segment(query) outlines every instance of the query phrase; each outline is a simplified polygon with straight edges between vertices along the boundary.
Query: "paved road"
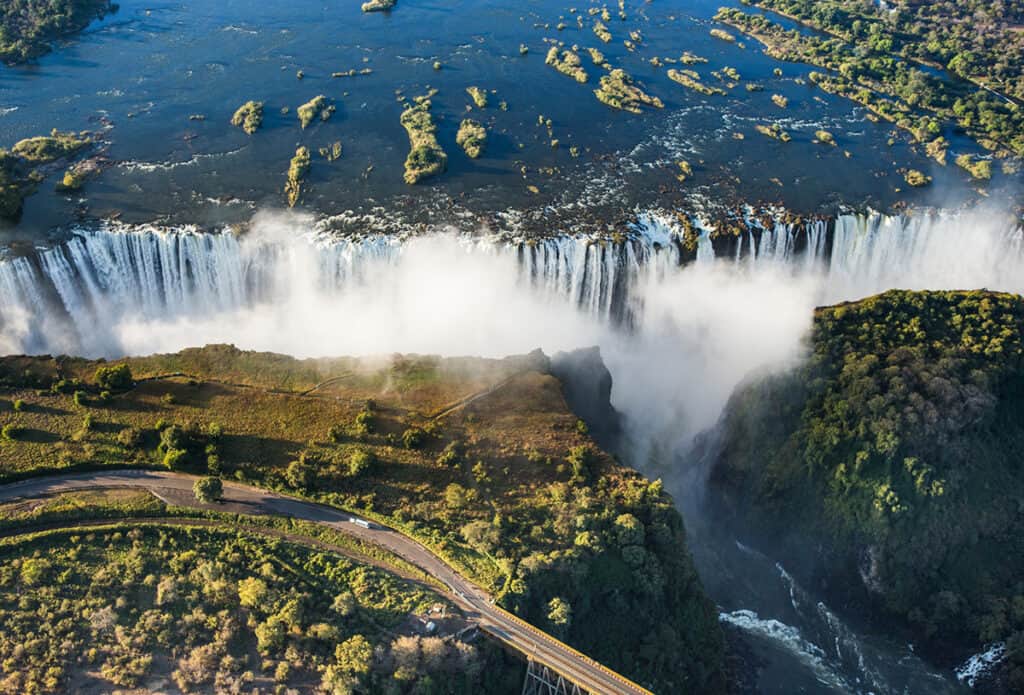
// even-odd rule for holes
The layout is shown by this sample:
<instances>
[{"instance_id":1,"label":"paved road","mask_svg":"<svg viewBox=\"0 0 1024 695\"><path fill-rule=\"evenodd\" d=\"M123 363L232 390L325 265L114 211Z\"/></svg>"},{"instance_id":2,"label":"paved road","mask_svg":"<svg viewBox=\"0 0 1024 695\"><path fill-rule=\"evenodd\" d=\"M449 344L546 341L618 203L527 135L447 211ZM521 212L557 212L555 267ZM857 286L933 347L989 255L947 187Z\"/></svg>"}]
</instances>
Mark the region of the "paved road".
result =
<instances>
[{"instance_id":1,"label":"paved road","mask_svg":"<svg viewBox=\"0 0 1024 695\"><path fill-rule=\"evenodd\" d=\"M288 516L325 525L386 549L422 569L446 585L451 592L450 597L478 622L481 628L524 655L546 665L590 692L602 695L652 695L648 691L617 674L495 605L490 596L461 576L426 548L407 536L336 509L225 480L222 501L247 514ZM177 505L210 508L197 502L192 495L193 476L163 471L123 470L41 477L0 486L0 503L76 490L110 488L133 488L144 489Z\"/></svg>"}]
</instances>

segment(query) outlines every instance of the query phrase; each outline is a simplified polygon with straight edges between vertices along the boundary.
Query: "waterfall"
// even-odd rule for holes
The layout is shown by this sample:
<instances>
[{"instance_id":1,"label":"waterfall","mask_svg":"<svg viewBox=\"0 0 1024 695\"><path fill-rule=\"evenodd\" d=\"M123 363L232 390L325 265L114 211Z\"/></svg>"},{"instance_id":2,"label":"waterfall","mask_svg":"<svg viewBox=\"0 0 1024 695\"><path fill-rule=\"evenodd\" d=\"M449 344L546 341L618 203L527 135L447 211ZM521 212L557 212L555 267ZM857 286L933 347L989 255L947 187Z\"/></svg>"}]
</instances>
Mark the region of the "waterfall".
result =
<instances>
[{"instance_id":1,"label":"waterfall","mask_svg":"<svg viewBox=\"0 0 1024 695\"><path fill-rule=\"evenodd\" d=\"M752 219L738 237L717 237L714 228L697 220L697 248L687 261L684 231L672 217L655 213L642 213L628 233L609 238L565 236L526 240L495 236L461 236L458 240L468 254L490 254L516 264L522 285L598 319L626 325L641 300L637 287L686 271L688 263L734 265L738 272L755 272L768 267L821 277L821 303L852 299L896 287L911 289L984 288L1024 292L1024 231L1018 222L948 212L924 215L842 215L830 222L825 220L760 222ZM0 260L0 346L13 342L29 352L60 351L102 354L109 349L105 334L122 321L190 319L218 315L308 293L329 296L368 284L371 272L400 262L406 241L390 234L343 239L307 230L288 230L288 235L205 233L191 226L174 229L106 223L97 227L74 229L66 242L29 256Z\"/></svg>"}]
</instances>

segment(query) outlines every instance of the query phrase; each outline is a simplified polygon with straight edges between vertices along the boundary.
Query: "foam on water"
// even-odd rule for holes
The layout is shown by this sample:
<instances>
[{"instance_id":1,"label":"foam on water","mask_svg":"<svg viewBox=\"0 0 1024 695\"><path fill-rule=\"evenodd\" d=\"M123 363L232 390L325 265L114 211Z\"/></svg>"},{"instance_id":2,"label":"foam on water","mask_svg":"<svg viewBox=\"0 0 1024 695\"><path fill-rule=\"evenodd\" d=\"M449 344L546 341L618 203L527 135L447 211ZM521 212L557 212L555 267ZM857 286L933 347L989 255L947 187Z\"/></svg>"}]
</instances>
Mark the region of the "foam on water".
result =
<instances>
[{"instance_id":1,"label":"foam on water","mask_svg":"<svg viewBox=\"0 0 1024 695\"><path fill-rule=\"evenodd\" d=\"M988 675L992 669L1006 658L1006 644L1001 642L990 645L982 652L973 655L960 666L956 670L957 679L973 688L979 680Z\"/></svg>"}]
</instances>

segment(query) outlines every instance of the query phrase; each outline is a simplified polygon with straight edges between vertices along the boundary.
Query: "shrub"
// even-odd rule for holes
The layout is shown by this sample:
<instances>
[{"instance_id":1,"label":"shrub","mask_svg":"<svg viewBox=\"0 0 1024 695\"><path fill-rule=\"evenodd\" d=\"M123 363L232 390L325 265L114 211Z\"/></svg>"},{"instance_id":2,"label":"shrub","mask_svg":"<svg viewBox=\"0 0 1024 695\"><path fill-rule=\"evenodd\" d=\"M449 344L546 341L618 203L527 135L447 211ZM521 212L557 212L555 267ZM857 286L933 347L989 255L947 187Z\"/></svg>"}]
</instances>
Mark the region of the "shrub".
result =
<instances>
[{"instance_id":1,"label":"shrub","mask_svg":"<svg viewBox=\"0 0 1024 695\"><path fill-rule=\"evenodd\" d=\"M587 424L582 419L578 419L576 423L576 429L578 433L585 436L589 433L589 429Z\"/></svg>"},{"instance_id":2,"label":"shrub","mask_svg":"<svg viewBox=\"0 0 1024 695\"><path fill-rule=\"evenodd\" d=\"M565 599L558 597L554 597L548 604L548 608L547 619L552 626L555 633L560 636L565 634L571 624L572 616L572 611L571 606Z\"/></svg>"},{"instance_id":3,"label":"shrub","mask_svg":"<svg viewBox=\"0 0 1024 695\"><path fill-rule=\"evenodd\" d=\"M345 431L341 426L335 425L329 428L328 433L328 440L334 443L340 443L344 441L345 437Z\"/></svg>"},{"instance_id":4,"label":"shrub","mask_svg":"<svg viewBox=\"0 0 1024 695\"><path fill-rule=\"evenodd\" d=\"M295 460L290 463L287 468L285 474L285 479L289 486L298 489L305 489L311 486L314 480L314 476L312 468L302 460Z\"/></svg>"},{"instance_id":5,"label":"shrub","mask_svg":"<svg viewBox=\"0 0 1024 695\"><path fill-rule=\"evenodd\" d=\"M349 474L353 476L357 476L371 468L376 463L374 453L363 450L356 450L350 457L348 462Z\"/></svg>"},{"instance_id":6,"label":"shrub","mask_svg":"<svg viewBox=\"0 0 1024 695\"><path fill-rule=\"evenodd\" d=\"M76 406L82 407L87 406L87 395L84 391L76 390L73 395L73 401Z\"/></svg>"},{"instance_id":7,"label":"shrub","mask_svg":"<svg viewBox=\"0 0 1024 695\"><path fill-rule=\"evenodd\" d=\"M419 449L424 443L426 435L422 429L414 427L404 430L402 437L403 446L407 449Z\"/></svg>"},{"instance_id":8,"label":"shrub","mask_svg":"<svg viewBox=\"0 0 1024 695\"><path fill-rule=\"evenodd\" d=\"M65 379L61 379L51 385L51 393L58 393L67 394L73 392L81 383L76 379L69 380Z\"/></svg>"},{"instance_id":9,"label":"shrub","mask_svg":"<svg viewBox=\"0 0 1024 695\"><path fill-rule=\"evenodd\" d=\"M112 366L106 366L98 368L95 375L95 379L98 385L103 389L111 391L123 391L131 388L134 384L133 376L129 366L123 363Z\"/></svg>"},{"instance_id":10,"label":"shrub","mask_svg":"<svg viewBox=\"0 0 1024 695\"><path fill-rule=\"evenodd\" d=\"M210 422L206 428L206 433L207 437L213 440L219 439L223 433L223 428L221 424L216 422Z\"/></svg>"},{"instance_id":11,"label":"shrub","mask_svg":"<svg viewBox=\"0 0 1024 695\"><path fill-rule=\"evenodd\" d=\"M206 476L195 481L193 488L194 495L197 500L204 503L211 503L219 501L223 492L223 486L222 482L219 478L211 476Z\"/></svg>"},{"instance_id":12,"label":"shrub","mask_svg":"<svg viewBox=\"0 0 1024 695\"><path fill-rule=\"evenodd\" d=\"M166 451L163 460L163 465L170 470L177 470L183 467L186 462L187 452L182 449L170 449Z\"/></svg>"},{"instance_id":13,"label":"shrub","mask_svg":"<svg viewBox=\"0 0 1024 695\"><path fill-rule=\"evenodd\" d=\"M461 461L462 455L462 447L460 441L451 441L437 458L437 464L446 467L457 465Z\"/></svg>"},{"instance_id":14,"label":"shrub","mask_svg":"<svg viewBox=\"0 0 1024 695\"><path fill-rule=\"evenodd\" d=\"M161 398L161 400L164 404L171 405L176 404L177 400L174 394L170 392L166 392Z\"/></svg>"},{"instance_id":15,"label":"shrub","mask_svg":"<svg viewBox=\"0 0 1024 695\"><path fill-rule=\"evenodd\" d=\"M137 448L141 446L142 442L142 432L138 428L132 427L128 427L119 431L117 438L119 443L129 448Z\"/></svg>"},{"instance_id":16,"label":"shrub","mask_svg":"<svg viewBox=\"0 0 1024 695\"><path fill-rule=\"evenodd\" d=\"M15 412L20 412L24 411L25 407L25 402L21 399L17 399L13 401L13 408Z\"/></svg>"},{"instance_id":17,"label":"shrub","mask_svg":"<svg viewBox=\"0 0 1024 695\"><path fill-rule=\"evenodd\" d=\"M577 478L584 479L588 478L590 464L592 463L593 455L589 446L585 445L580 445L571 448L566 459L572 468L573 476Z\"/></svg>"},{"instance_id":18,"label":"shrub","mask_svg":"<svg viewBox=\"0 0 1024 695\"><path fill-rule=\"evenodd\" d=\"M0 435L4 440L11 441L15 440L22 434L22 428L13 423L7 423L0 431Z\"/></svg>"},{"instance_id":19,"label":"shrub","mask_svg":"<svg viewBox=\"0 0 1024 695\"><path fill-rule=\"evenodd\" d=\"M163 428L160 432L160 449L165 452L177 449L182 449L186 446L187 438L185 431L179 425L171 425Z\"/></svg>"},{"instance_id":20,"label":"shrub","mask_svg":"<svg viewBox=\"0 0 1024 695\"><path fill-rule=\"evenodd\" d=\"M354 430L357 436L364 436L375 432L376 418L369 408L369 402L366 408L358 413L355 418Z\"/></svg>"}]
</instances>

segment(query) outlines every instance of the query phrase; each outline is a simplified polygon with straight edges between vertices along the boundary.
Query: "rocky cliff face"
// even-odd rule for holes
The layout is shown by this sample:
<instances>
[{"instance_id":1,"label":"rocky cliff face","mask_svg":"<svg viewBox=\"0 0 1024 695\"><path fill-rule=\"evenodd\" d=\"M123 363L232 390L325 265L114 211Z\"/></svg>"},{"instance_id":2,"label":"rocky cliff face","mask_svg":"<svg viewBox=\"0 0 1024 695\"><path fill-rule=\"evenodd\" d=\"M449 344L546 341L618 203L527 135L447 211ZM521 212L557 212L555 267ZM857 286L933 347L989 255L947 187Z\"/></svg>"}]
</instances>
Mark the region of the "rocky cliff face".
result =
<instances>
[{"instance_id":1,"label":"rocky cliff face","mask_svg":"<svg viewBox=\"0 0 1024 695\"><path fill-rule=\"evenodd\" d=\"M890 292L858 302L818 310L805 364L791 372L759 379L736 392L721 423L723 447L711 472L711 486L742 527L786 558L814 556L817 574L833 592L840 591L909 627L940 658L958 658L967 650L996 641L1024 642L1024 479L1019 452L1024 451L1024 301L1020 296L982 292ZM1024 686L1024 671L1007 677Z\"/></svg>"},{"instance_id":2,"label":"rocky cliff face","mask_svg":"<svg viewBox=\"0 0 1024 695\"><path fill-rule=\"evenodd\" d=\"M594 347L556 353L550 360L550 372L560 380L567 403L574 413L587 424L593 437L606 449L614 449L613 445L621 431L620 416L611 403L612 377L602 359L599 348Z\"/></svg>"}]
</instances>

